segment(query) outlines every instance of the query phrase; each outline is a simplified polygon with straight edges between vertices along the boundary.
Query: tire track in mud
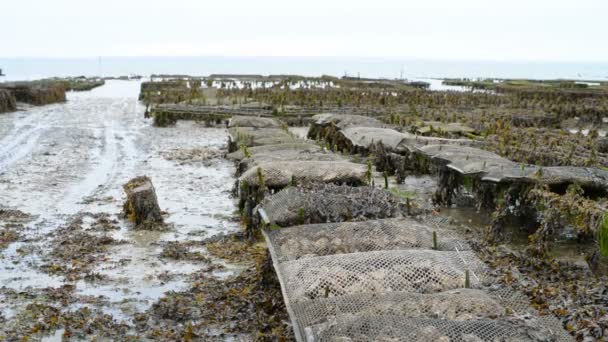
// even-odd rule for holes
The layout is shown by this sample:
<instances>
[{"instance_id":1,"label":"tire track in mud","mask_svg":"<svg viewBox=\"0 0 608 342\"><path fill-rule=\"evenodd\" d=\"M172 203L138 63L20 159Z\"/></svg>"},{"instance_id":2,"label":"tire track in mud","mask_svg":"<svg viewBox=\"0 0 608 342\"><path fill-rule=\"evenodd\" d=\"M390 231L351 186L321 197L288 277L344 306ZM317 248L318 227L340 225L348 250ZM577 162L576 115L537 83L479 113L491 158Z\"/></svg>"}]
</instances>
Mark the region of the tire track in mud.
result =
<instances>
[{"instance_id":1,"label":"tire track in mud","mask_svg":"<svg viewBox=\"0 0 608 342\"><path fill-rule=\"evenodd\" d=\"M24 291L41 291L66 285L73 286L73 296L85 296L96 299L90 302L80 300L63 308L72 311L84 306L110 314L117 320L131 322L135 313L145 311L168 291L186 290L190 283L190 275L207 267L204 262L167 259L161 256L164 244L170 241L188 242L202 239L208 235L238 229L238 223L224 219L234 212L234 204L228 193L232 183L232 165L223 163L184 165L165 159L162 152L179 149L221 148L225 141L225 132L190 124L170 129L159 129L150 126L150 122L143 119L143 109L133 104L134 99L93 99L74 101L54 118L47 117L39 127L40 138L29 151L0 177L6 184L0 184L0 192L7 190L9 204L40 216L28 225L27 240L13 244L0 257L0 285ZM55 258L54 250L63 248L61 242L71 234L64 229L81 217L86 219L79 229L94 235L106 234L125 243L109 247L91 269L91 273L102 276L105 280L68 279L61 273L48 273L46 266L71 266ZM132 231L126 222L119 218L123 193L122 184L131 178L145 173L153 177L164 208L170 213L167 221L175 228L165 233ZM102 232L91 228L92 215L105 214L117 219L120 230ZM238 267L218 262L221 267L212 274L221 277L237 272ZM23 121L22 125L10 130L10 136L20 136L36 125ZM18 313L26 302L17 299L13 307ZM33 249L31 254L24 256L17 251L22 247ZM35 204L21 205L32 196ZM194 246L192 251L205 252ZM16 152L24 146L15 146ZM215 196L227 196L220 200Z\"/></svg>"},{"instance_id":2,"label":"tire track in mud","mask_svg":"<svg viewBox=\"0 0 608 342\"><path fill-rule=\"evenodd\" d=\"M4 141L0 142L0 159L0 172L1 172L12 164L28 155L34 147L40 137L42 129L40 128L36 128L13 139L8 140L11 142L4 144Z\"/></svg>"},{"instance_id":3,"label":"tire track in mud","mask_svg":"<svg viewBox=\"0 0 608 342\"><path fill-rule=\"evenodd\" d=\"M118 153L117 141L111 129L105 127L102 129L103 139L102 146L93 148L90 159L94 162L88 165L88 169L83 179L72 185L68 189L60 202L56 206L58 212L64 215L73 215L77 213L81 210L83 199L94 195L99 190L98 188L103 186L116 172L116 165L118 157Z\"/></svg>"},{"instance_id":4,"label":"tire track in mud","mask_svg":"<svg viewBox=\"0 0 608 342\"><path fill-rule=\"evenodd\" d=\"M116 186L120 170L127 168L129 163L134 163L135 148L131 132L125 130L125 123L118 119L132 113L133 107L112 99L111 102L74 103L70 106L64 105L37 115L33 112L23 120L15 122L15 126L1 142L9 141L10 144L0 145L0 176L3 167L7 167L25 157L37 148L43 148L37 142L39 137L45 134L51 145L68 145L56 152L60 155L64 149L78 148L88 157L81 163L75 163L68 173L48 174L46 181L64 183L67 187L62 191L51 193L49 189L43 190L31 200L37 204L19 207L20 200L27 200L32 194L27 195L29 176L27 171L38 172L27 165L38 162L33 160L21 163L26 166L23 172L5 174L6 179L14 184L8 191L21 194L0 205L12 205L19 209L27 209L37 217L27 225L27 237L36 252L25 257L19 255L18 248L24 243L17 243L0 253L0 282L0 286L22 289L26 286L41 288L49 286L57 287L63 283L60 278L41 272L37 265L43 264L50 247L50 234L57 229L70 223L87 209L86 198L103 194L111 190ZM54 158L50 169L65 169L61 158ZM63 136L56 131L71 130L76 134ZM84 113L101 114L97 117L80 116ZM31 143L26 146L19 143L28 138ZM26 180L24 188L16 177ZM87 111L82 111L82 106L90 106ZM71 181L72 175L78 175L78 179ZM41 150L36 150L38 157Z\"/></svg>"},{"instance_id":5,"label":"tire track in mud","mask_svg":"<svg viewBox=\"0 0 608 342\"><path fill-rule=\"evenodd\" d=\"M17 119L13 122L14 128L5 137L0 140L0 173L9 166L28 155L32 150L45 129L49 129L52 125L51 118L66 105L62 104L60 105L51 105L50 108L45 108L39 113L40 107L32 107L25 111L26 117Z\"/></svg>"}]
</instances>

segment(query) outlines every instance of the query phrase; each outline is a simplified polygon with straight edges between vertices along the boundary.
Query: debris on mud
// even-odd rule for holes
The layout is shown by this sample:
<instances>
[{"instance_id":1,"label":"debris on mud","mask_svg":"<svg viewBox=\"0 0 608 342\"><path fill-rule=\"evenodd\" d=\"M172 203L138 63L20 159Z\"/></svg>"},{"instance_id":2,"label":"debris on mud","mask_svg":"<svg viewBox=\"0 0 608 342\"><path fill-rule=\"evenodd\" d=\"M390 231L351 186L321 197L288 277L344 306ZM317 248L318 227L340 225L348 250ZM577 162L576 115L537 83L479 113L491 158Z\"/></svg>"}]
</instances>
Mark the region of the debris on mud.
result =
<instances>
[{"instance_id":1,"label":"debris on mud","mask_svg":"<svg viewBox=\"0 0 608 342\"><path fill-rule=\"evenodd\" d=\"M134 223L135 229L148 230L162 230L166 229L163 220L154 187L150 179L146 176L141 176L132 179L122 187L127 195L127 199L123 206L124 213L130 222Z\"/></svg>"},{"instance_id":2,"label":"debris on mud","mask_svg":"<svg viewBox=\"0 0 608 342\"><path fill-rule=\"evenodd\" d=\"M267 251L267 246L263 243L253 243L242 234L230 234L232 235L223 236L219 239L214 239L205 243L205 247L210 254L216 257L224 259L232 263L242 264L245 263L252 263L265 255Z\"/></svg>"},{"instance_id":3,"label":"debris on mud","mask_svg":"<svg viewBox=\"0 0 608 342\"><path fill-rule=\"evenodd\" d=\"M95 220L91 225L91 230L98 231L102 231L106 232L113 231L120 229L118 220L111 218L109 214L105 213L101 213L97 214L90 214Z\"/></svg>"},{"instance_id":4,"label":"debris on mud","mask_svg":"<svg viewBox=\"0 0 608 342\"><path fill-rule=\"evenodd\" d=\"M177 241L171 241L164 246L160 256L166 258L176 260L182 260L197 261L205 263L210 263L210 259L201 252L199 251L191 251L191 244Z\"/></svg>"},{"instance_id":5,"label":"debris on mud","mask_svg":"<svg viewBox=\"0 0 608 342\"><path fill-rule=\"evenodd\" d=\"M183 292L169 292L146 312L139 314L135 317L136 330L145 337L160 341L223 340L232 338L239 340L263 340L284 341L293 340L293 334L287 322L288 318L277 279L270 265L268 256L265 254L256 261L256 266L224 281L202 275L195 281L192 288Z\"/></svg>"},{"instance_id":6,"label":"debris on mud","mask_svg":"<svg viewBox=\"0 0 608 342\"><path fill-rule=\"evenodd\" d=\"M21 233L25 228L24 224L31 220L32 217L30 215L19 210L11 209L0 209L0 250L4 249L13 242L18 241L21 237Z\"/></svg>"},{"instance_id":7,"label":"debris on mud","mask_svg":"<svg viewBox=\"0 0 608 342\"><path fill-rule=\"evenodd\" d=\"M565 329L576 337L577 341L603 340L608 338L608 276L600 277L593 275L589 269L580 265L546 258L540 258L527 251L514 251L504 245L492 246L484 242L470 240L473 246L479 256L492 267L498 279L527 295L530 299L532 305L542 315L554 315L560 319Z\"/></svg>"},{"instance_id":8,"label":"debris on mud","mask_svg":"<svg viewBox=\"0 0 608 342\"><path fill-rule=\"evenodd\" d=\"M50 252L50 260L40 267L49 274L57 274L65 276L66 280L73 281L81 278L90 271L103 256L109 246L123 243L114 239L102 231L99 233L86 231L83 225L83 218L88 215L80 215L69 224L56 230L52 244L52 248ZM104 223L107 218L101 216L100 221ZM104 224L98 222L93 226L104 226Z\"/></svg>"},{"instance_id":9,"label":"debris on mud","mask_svg":"<svg viewBox=\"0 0 608 342\"><path fill-rule=\"evenodd\" d=\"M136 341L135 336L128 336L129 326L124 323L120 323L113 319L111 315L85 307L72 311L62 312L62 307L35 302L27 305L5 328L0 328L0 338L4 341L26 341L50 335L58 331L64 340L81 340L116 339Z\"/></svg>"},{"instance_id":10,"label":"debris on mud","mask_svg":"<svg viewBox=\"0 0 608 342\"><path fill-rule=\"evenodd\" d=\"M184 149L174 149L166 151L161 152L162 157L167 160L174 161L180 165L202 163L206 166L210 165L213 159L220 158L223 154L219 149L204 147L200 148Z\"/></svg>"},{"instance_id":11,"label":"debris on mud","mask_svg":"<svg viewBox=\"0 0 608 342\"><path fill-rule=\"evenodd\" d=\"M6 227L0 227L0 250L4 249L5 248L11 243L17 241L20 237L20 236L19 232L14 229Z\"/></svg>"},{"instance_id":12,"label":"debris on mud","mask_svg":"<svg viewBox=\"0 0 608 342\"><path fill-rule=\"evenodd\" d=\"M10 222L15 222L17 221L22 222L27 221L31 219L31 215L30 215L19 210L11 209L0 209L0 220Z\"/></svg>"}]
</instances>

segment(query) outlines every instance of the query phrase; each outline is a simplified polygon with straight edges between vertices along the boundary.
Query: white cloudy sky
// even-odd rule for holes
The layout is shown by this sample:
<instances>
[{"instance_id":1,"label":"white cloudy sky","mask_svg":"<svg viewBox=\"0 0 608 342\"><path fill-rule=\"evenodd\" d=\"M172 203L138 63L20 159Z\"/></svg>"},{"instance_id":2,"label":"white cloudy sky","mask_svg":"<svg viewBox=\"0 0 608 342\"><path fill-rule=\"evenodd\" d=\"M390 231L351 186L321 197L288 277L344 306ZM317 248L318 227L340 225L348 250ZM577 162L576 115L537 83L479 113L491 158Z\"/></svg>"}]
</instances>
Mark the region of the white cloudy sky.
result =
<instances>
[{"instance_id":1,"label":"white cloudy sky","mask_svg":"<svg viewBox=\"0 0 608 342\"><path fill-rule=\"evenodd\" d=\"M0 30L2 37L0 44L0 57L42 56L46 57L153 56L374 56L445 59L571 61L608 61L608 0L348 0L212 0L4 0L0 9Z\"/></svg>"}]
</instances>

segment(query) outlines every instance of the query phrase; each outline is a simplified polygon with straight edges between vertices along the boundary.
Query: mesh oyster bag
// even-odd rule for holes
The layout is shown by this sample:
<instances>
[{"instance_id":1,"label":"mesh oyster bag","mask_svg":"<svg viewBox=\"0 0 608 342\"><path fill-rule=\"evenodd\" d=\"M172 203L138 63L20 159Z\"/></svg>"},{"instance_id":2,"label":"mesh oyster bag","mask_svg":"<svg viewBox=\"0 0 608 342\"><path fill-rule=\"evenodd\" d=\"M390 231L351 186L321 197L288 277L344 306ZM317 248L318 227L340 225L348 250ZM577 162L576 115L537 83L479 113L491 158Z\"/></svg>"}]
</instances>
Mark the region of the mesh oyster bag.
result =
<instances>
[{"instance_id":1,"label":"mesh oyster bag","mask_svg":"<svg viewBox=\"0 0 608 342\"><path fill-rule=\"evenodd\" d=\"M302 225L266 231L266 235L276 254L277 261L282 262L320 256L382 250L409 249L432 249L436 248L443 251L466 250L470 249L467 243L461 239L453 232L439 225L412 218L389 219L371 220L359 222L348 222Z\"/></svg>"},{"instance_id":2,"label":"mesh oyster bag","mask_svg":"<svg viewBox=\"0 0 608 342\"><path fill-rule=\"evenodd\" d=\"M297 139L288 132L280 128L266 128L244 127L234 127L229 129L229 152L234 152L242 145L249 146L256 146L276 144L291 143L297 142Z\"/></svg>"},{"instance_id":3,"label":"mesh oyster bag","mask_svg":"<svg viewBox=\"0 0 608 342\"><path fill-rule=\"evenodd\" d=\"M290 156L299 154L300 153L309 153L324 152L322 147L315 144L303 143L288 143L284 144L276 144L252 147L247 149L248 157L243 149L230 153L225 157L232 160L239 161L247 158L251 158L255 159L259 157L270 156L277 154L281 155L285 154Z\"/></svg>"},{"instance_id":4,"label":"mesh oyster bag","mask_svg":"<svg viewBox=\"0 0 608 342\"><path fill-rule=\"evenodd\" d=\"M268 128L280 128L281 124L276 120L272 118L265 117L249 116L233 116L229 123L229 127L245 127Z\"/></svg>"},{"instance_id":5,"label":"mesh oyster bag","mask_svg":"<svg viewBox=\"0 0 608 342\"><path fill-rule=\"evenodd\" d=\"M264 163L278 161L344 161L346 159L337 154L329 152L317 145L302 143L287 144L267 145L247 148L247 150L241 149L228 155L227 158L237 161L237 175L241 174L252 167Z\"/></svg>"},{"instance_id":6,"label":"mesh oyster bag","mask_svg":"<svg viewBox=\"0 0 608 342\"><path fill-rule=\"evenodd\" d=\"M288 187L264 199L254 210L255 217L258 221L284 227L302 224L355 221L396 217L401 217L404 209L400 198L387 191L368 186L353 187L345 185L325 184L314 184L304 187Z\"/></svg>"},{"instance_id":7,"label":"mesh oyster bag","mask_svg":"<svg viewBox=\"0 0 608 342\"><path fill-rule=\"evenodd\" d=\"M239 178L239 183L251 186L260 186L262 181L266 187L277 189L285 187L294 182L297 184L317 182L318 183L330 183L356 185L361 185L367 183L367 168L364 164L359 164L343 161L338 162L328 161L278 161L260 164L255 167L248 170Z\"/></svg>"},{"instance_id":8,"label":"mesh oyster bag","mask_svg":"<svg viewBox=\"0 0 608 342\"><path fill-rule=\"evenodd\" d=\"M278 272L284 279L285 292L291 303L341 296L368 293L382 294L392 292L433 293L461 288L467 286L474 288L482 286L479 279L486 269L471 251L454 252L421 250L393 250L391 251L377 251L334 255L301 259L278 264Z\"/></svg>"},{"instance_id":9,"label":"mesh oyster bag","mask_svg":"<svg viewBox=\"0 0 608 342\"><path fill-rule=\"evenodd\" d=\"M521 341L557 341L556 337L536 319L516 318L494 319L481 319L465 321L458 321L427 318L413 318L391 315L359 315L354 316L347 316L324 323L307 327L304 332L308 341L355 341L359 342L372 341L459 341L463 342L496 341L512 342Z\"/></svg>"}]
</instances>

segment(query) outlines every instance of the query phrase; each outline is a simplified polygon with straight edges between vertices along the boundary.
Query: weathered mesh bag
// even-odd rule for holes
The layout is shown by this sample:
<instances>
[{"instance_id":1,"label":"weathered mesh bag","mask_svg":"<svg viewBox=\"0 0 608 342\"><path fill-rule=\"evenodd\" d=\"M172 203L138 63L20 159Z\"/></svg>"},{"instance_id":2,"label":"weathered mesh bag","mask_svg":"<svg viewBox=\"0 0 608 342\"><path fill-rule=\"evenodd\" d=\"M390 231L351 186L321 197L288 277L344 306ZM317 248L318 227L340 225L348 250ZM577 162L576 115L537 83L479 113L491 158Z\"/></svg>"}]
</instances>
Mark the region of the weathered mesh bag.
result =
<instances>
[{"instance_id":1,"label":"weathered mesh bag","mask_svg":"<svg viewBox=\"0 0 608 342\"><path fill-rule=\"evenodd\" d=\"M239 207L244 210L244 216L248 218L253 215L251 211L265 196L268 189L271 193L278 191L290 185L303 185L314 183L329 183L359 186L367 183L367 169L365 165L342 161L338 162L325 161L281 161L261 164L246 171L238 180L236 185L239 192Z\"/></svg>"},{"instance_id":2,"label":"weathered mesh bag","mask_svg":"<svg viewBox=\"0 0 608 342\"><path fill-rule=\"evenodd\" d=\"M235 152L241 145L250 146L256 146L289 143L296 143L298 140L285 130L278 128L264 128L242 127L234 127L229 129L229 152Z\"/></svg>"},{"instance_id":3,"label":"weathered mesh bag","mask_svg":"<svg viewBox=\"0 0 608 342\"><path fill-rule=\"evenodd\" d=\"M322 126L335 125L337 128L342 129L349 127L359 126L360 127L389 127L390 125L386 124L375 118L368 116L361 115L341 114L326 113L313 116L313 126Z\"/></svg>"},{"instance_id":4,"label":"weathered mesh bag","mask_svg":"<svg viewBox=\"0 0 608 342\"><path fill-rule=\"evenodd\" d=\"M474 141L467 139L453 139L419 136L409 133L405 133L399 132L393 129L374 127L348 127L337 132L337 142L338 146L345 145L349 145L361 149L367 149L376 144L381 143L388 152L402 153L405 151L413 151L416 146L423 146L433 144L441 144L463 146L474 145Z\"/></svg>"},{"instance_id":5,"label":"weathered mesh bag","mask_svg":"<svg viewBox=\"0 0 608 342\"><path fill-rule=\"evenodd\" d=\"M367 183L367 168L364 164L359 164L343 161L337 162L327 161L277 161L260 164L255 167L248 170L239 178L239 183L251 186L259 187L261 182L267 187L274 189L286 187L294 182L297 184L316 182L321 183L328 183L345 184L357 186Z\"/></svg>"},{"instance_id":6,"label":"weathered mesh bag","mask_svg":"<svg viewBox=\"0 0 608 342\"><path fill-rule=\"evenodd\" d=\"M304 152L322 152L323 148L318 145L298 142L294 143L276 144L252 147L248 148L247 151L254 160L257 156L261 156L286 153L290 154ZM243 149L238 149L240 150L227 154L226 158L239 161L247 158Z\"/></svg>"},{"instance_id":7,"label":"weathered mesh bag","mask_svg":"<svg viewBox=\"0 0 608 342\"><path fill-rule=\"evenodd\" d=\"M269 128L280 128L281 124L276 120L272 118L251 116L233 116L230 121L229 127L246 127Z\"/></svg>"},{"instance_id":8,"label":"weathered mesh bag","mask_svg":"<svg viewBox=\"0 0 608 342\"><path fill-rule=\"evenodd\" d=\"M571 341L570 336L561 328L561 324L554 316L539 316L537 311L530 307L527 298L506 287L499 288L485 287L481 289L469 289L463 288L428 294L406 292L368 293L322 298L306 301L290 302L290 310L293 317L297 317L295 331L300 332L311 332L315 329L328 328L332 323L359 318L360 320L371 319L369 325L374 325L373 318L380 316L391 316L400 317L403 322L430 319L445 325L452 323L457 327L462 326L461 322L481 322L480 327L485 326L489 329L477 337L491 341L497 338L506 338L510 336L510 329L504 330L499 328L503 322L511 328L519 328L523 325L528 325L541 332L541 337L551 341ZM497 329L491 329L488 320L497 321ZM368 340L376 340L373 331L367 331Z\"/></svg>"},{"instance_id":9,"label":"weathered mesh bag","mask_svg":"<svg viewBox=\"0 0 608 342\"><path fill-rule=\"evenodd\" d=\"M457 162L470 163L476 162L501 163L513 163L496 154L485 150L473 147L441 144L435 144L433 145L427 145L418 148L418 152L424 156L445 165Z\"/></svg>"},{"instance_id":10,"label":"weathered mesh bag","mask_svg":"<svg viewBox=\"0 0 608 342\"><path fill-rule=\"evenodd\" d=\"M490 341L516 342L523 341L557 341L554 335L535 319L530 320L514 318L496 320L492 319L482 319L467 321L457 321L427 318L410 318L392 315L370 315L368 316L345 316L335 320L306 328L305 332L308 341L398 341L408 342L413 341L456 341L467 342Z\"/></svg>"},{"instance_id":11,"label":"weathered mesh bag","mask_svg":"<svg viewBox=\"0 0 608 342\"><path fill-rule=\"evenodd\" d=\"M266 197L254 211L258 213L255 218L260 222L260 220L283 227L307 223L319 223L367 220L402 216L403 206L400 199L390 192L368 186L354 187L345 185L323 184L315 184L304 187L289 187L271 196Z\"/></svg>"},{"instance_id":12,"label":"weathered mesh bag","mask_svg":"<svg viewBox=\"0 0 608 342\"><path fill-rule=\"evenodd\" d=\"M359 152L365 152L369 150L371 146L378 143L382 143L388 151L397 151L405 147L400 144L406 139L406 135L392 129L373 127L350 127L339 131L336 134L335 142L337 147L341 150L347 150L352 153Z\"/></svg>"},{"instance_id":13,"label":"weathered mesh bag","mask_svg":"<svg viewBox=\"0 0 608 342\"><path fill-rule=\"evenodd\" d=\"M483 173L481 180L493 182L510 182L514 181L527 182L537 182L547 184L570 184L577 183L584 187L599 189L608 187L608 171L595 168L576 167L568 166L542 167L515 163L488 151L472 147L441 145L428 145L418 149L420 153L440 164L446 164L448 168L462 175L479 174Z\"/></svg>"},{"instance_id":14,"label":"weathered mesh bag","mask_svg":"<svg viewBox=\"0 0 608 342\"><path fill-rule=\"evenodd\" d=\"M446 251L463 250L470 250L468 244L456 236L454 232L438 225L410 218L390 219L372 220L360 222L346 222L304 225L266 231L266 235L276 254L277 261L281 262L326 255L351 253L380 250L409 249L431 249L435 247L433 233L435 233L437 249Z\"/></svg>"},{"instance_id":15,"label":"weathered mesh bag","mask_svg":"<svg viewBox=\"0 0 608 342\"><path fill-rule=\"evenodd\" d=\"M536 311L528 306L528 299L506 287L496 286L484 264L471 251L463 251L457 246L454 252L426 250L383 250L358 253L330 255L332 251L321 244L314 246L307 244L307 229L321 230L323 226L362 225L367 222L333 224L306 225L264 232L283 292L297 339L311 341L416 341L438 340L453 341L515 341L526 340L549 341L570 341L570 337L553 316L538 316ZM379 235L379 240L385 242L369 248L383 249L383 245L391 246L377 230L370 229L369 239L374 240ZM308 250L328 252L323 256L308 255ZM346 234L330 231L327 235L340 239ZM364 235L362 230L360 236L353 239L354 246ZM301 244L292 241L300 237L304 240ZM446 224L439 220L431 220L440 224ZM375 221L400 221L388 219ZM463 289L467 285L472 288Z\"/></svg>"},{"instance_id":16,"label":"weathered mesh bag","mask_svg":"<svg viewBox=\"0 0 608 342\"><path fill-rule=\"evenodd\" d=\"M585 188L604 189L608 187L608 171L595 168L578 167L568 166L544 167L540 167L532 165L518 165L514 163L509 167L494 167L489 169L482 179L483 181L502 182L510 182L514 181L531 182L538 182L546 184L571 184L576 183Z\"/></svg>"},{"instance_id":17,"label":"weathered mesh bag","mask_svg":"<svg viewBox=\"0 0 608 342\"><path fill-rule=\"evenodd\" d=\"M359 115L339 114L329 114L319 114L314 116L307 136L311 139L324 139L333 144L335 143L336 135L337 131L350 127L381 127L386 128L390 126L372 117Z\"/></svg>"},{"instance_id":18,"label":"weathered mesh bag","mask_svg":"<svg viewBox=\"0 0 608 342\"><path fill-rule=\"evenodd\" d=\"M468 282L471 288L480 287L479 275L485 271L482 264L471 251L454 252L425 250L393 250L331 255L285 262L276 265L278 274L282 277L286 295L291 303L340 296L368 293L382 294L392 292L433 293L461 288ZM470 270L467 281L466 270Z\"/></svg>"},{"instance_id":19,"label":"weathered mesh bag","mask_svg":"<svg viewBox=\"0 0 608 342\"><path fill-rule=\"evenodd\" d=\"M506 307L502 305L500 301L482 290L461 288L432 294L426 294L406 292L372 293L363 293L336 297L318 298L314 300L297 302L292 304L293 311L299 318L300 326L307 326L320 323L344 315L397 315L412 318L429 318L446 319L458 321L463 321L481 318L496 318L506 316L508 312Z\"/></svg>"},{"instance_id":20,"label":"weathered mesh bag","mask_svg":"<svg viewBox=\"0 0 608 342\"><path fill-rule=\"evenodd\" d=\"M244 151L240 151L229 154L227 158L238 160L237 174L241 174L253 166L268 162L279 161L343 161L346 159L338 155L327 151L317 145L305 144L281 144L277 145L270 145L254 147L248 149L249 158L245 157Z\"/></svg>"}]
</instances>

